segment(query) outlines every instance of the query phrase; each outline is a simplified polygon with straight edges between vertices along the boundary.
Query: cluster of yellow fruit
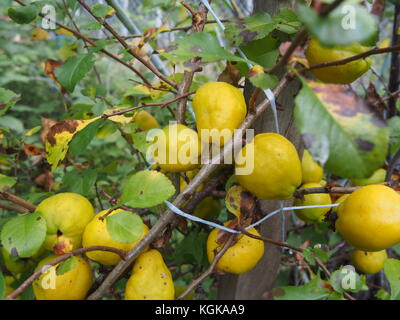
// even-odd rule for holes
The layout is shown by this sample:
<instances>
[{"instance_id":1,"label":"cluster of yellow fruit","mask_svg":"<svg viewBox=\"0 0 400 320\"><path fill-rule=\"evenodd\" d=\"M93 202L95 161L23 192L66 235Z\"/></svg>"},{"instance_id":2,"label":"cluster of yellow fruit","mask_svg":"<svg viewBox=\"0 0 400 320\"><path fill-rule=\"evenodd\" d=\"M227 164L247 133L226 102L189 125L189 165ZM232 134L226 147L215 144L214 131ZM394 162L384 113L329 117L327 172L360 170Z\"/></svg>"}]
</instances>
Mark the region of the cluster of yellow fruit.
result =
<instances>
[{"instance_id":1,"label":"cluster of yellow fruit","mask_svg":"<svg viewBox=\"0 0 400 320\"><path fill-rule=\"evenodd\" d=\"M145 224L143 234L139 240L128 243L123 243L113 240L107 230L107 219L100 219L108 210L101 211L94 217L94 210L90 202L83 196L73 193L60 193L46 199L39 204L36 210L47 220L47 233L43 247L33 258L40 255L42 258L47 249L57 254L63 254L82 247L99 246L106 246L128 251L132 249L150 231ZM85 298L93 284L93 273L90 262L80 256L75 256L75 261L70 269L63 273L56 271L61 267L61 263L49 267L33 284L33 290L37 300L80 300ZM144 252L138 257L132 270L131 276L126 284L125 299L174 299L174 286L171 274L166 266L160 253L156 250L150 250ZM116 264L121 261L120 256L112 252L96 250L86 252L86 256L91 260L107 266ZM2 248L2 252L7 268L15 274L22 273L30 262L21 261L15 262L9 258L9 253ZM56 258L56 254L51 254L38 263L36 270L44 266ZM122 210L118 209L111 212L111 216Z\"/></svg>"}]
</instances>

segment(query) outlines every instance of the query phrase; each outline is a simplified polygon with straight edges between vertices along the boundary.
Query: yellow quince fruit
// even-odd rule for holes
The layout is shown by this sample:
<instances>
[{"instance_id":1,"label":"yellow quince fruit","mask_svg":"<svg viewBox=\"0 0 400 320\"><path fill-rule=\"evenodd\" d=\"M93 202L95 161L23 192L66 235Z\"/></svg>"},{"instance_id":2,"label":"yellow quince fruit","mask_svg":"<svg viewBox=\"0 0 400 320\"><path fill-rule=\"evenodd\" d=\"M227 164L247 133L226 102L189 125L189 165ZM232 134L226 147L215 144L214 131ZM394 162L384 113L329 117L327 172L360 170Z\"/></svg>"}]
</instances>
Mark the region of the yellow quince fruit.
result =
<instances>
[{"instance_id":1,"label":"yellow quince fruit","mask_svg":"<svg viewBox=\"0 0 400 320\"><path fill-rule=\"evenodd\" d=\"M196 118L197 131L204 141L201 131L206 130L203 134L208 134L205 137L211 142L222 146L227 143L231 139L235 129L239 128L245 118L247 110L245 99L241 90L225 82L208 82L200 87L196 92L193 98L193 108Z\"/></svg>"},{"instance_id":2,"label":"yellow quince fruit","mask_svg":"<svg viewBox=\"0 0 400 320\"><path fill-rule=\"evenodd\" d=\"M235 243L228 249L218 262L216 266L217 269L226 272L236 274L242 274L252 270L264 255L264 242L260 240L252 238L243 234L239 234ZM217 242L219 229L213 229L208 236L207 245L207 254L209 262L212 263L215 257L215 252L219 252L224 247ZM257 236L261 236L254 227L246 231ZM227 221L224 226L229 225L230 221Z\"/></svg>"},{"instance_id":3,"label":"yellow quince fruit","mask_svg":"<svg viewBox=\"0 0 400 320\"><path fill-rule=\"evenodd\" d=\"M302 220L306 222L313 223L323 222L325 215L330 209L329 207L322 207L320 208L311 208L305 209L295 210L296 215ZM329 193L314 193L310 194L304 195L304 200L296 198L294 202L294 206L303 206L324 205L328 205L332 203ZM317 183L307 183L302 185L300 189L315 188L321 187L321 183Z\"/></svg>"},{"instance_id":4,"label":"yellow quince fruit","mask_svg":"<svg viewBox=\"0 0 400 320\"><path fill-rule=\"evenodd\" d=\"M382 168L378 169L370 176L371 177L358 179L353 179L350 181L352 186L363 186L373 184L377 184L382 183L385 181L386 175L386 170Z\"/></svg>"},{"instance_id":5,"label":"yellow quince fruit","mask_svg":"<svg viewBox=\"0 0 400 320\"><path fill-rule=\"evenodd\" d=\"M374 274L378 272L383 269L385 260L387 259L387 255L386 250L384 250L373 252L368 252L360 250L355 250L352 254L352 259L354 264L357 269L367 274Z\"/></svg>"},{"instance_id":6,"label":"yellow quince fruit","mask_svg":"<svg viewBox=\"0 0 400 320\"><path fill-rule=\"evenodd\" d=\"M302 183L320 182L322 180L323 176L323 168L315 161L313 159L309 151L308 150L304 150L301 163L302 167Z\"/></svg>"},{"instance_id":7,"label":"yellow quince fruit","mask_svg":"<svg viewBox=\"0 0 400 320\"><path fill-rule=\"evenodd\" d=\"M201 142L196 132L188 127L180 124L172 124L167 126L156 136L156 140L153 145L154 149L154 157L156 162L159 167L166 172L179 172L192 170L199 166L202 147Z\"/></svg>"},{"instance_id":8,"label":"yellow quince fruit","mask_svg":"<svg viewBox=\"0 0 400 320\"><path fill-rule=\"evenodd\" d=\"M158 251L153 249L139 255L134 265L132 273L125 287L125 300L173 300L175 296L175 289L171 273L164 261L162 256Z\"/></svg>"},{"instance_id":9,"label":"yellow quince fruit","mask_svg":"<svg viewBox=\"0 0 400 320\"><path fill-rule=\"evenodd\" d=\"M250 173L240 175L236 174L237 181L246 189L262 200L283 200L290 199L298 186L301 184L302 176L302 172L301 163L295 147L292 143L283 136L275 133L263 133L255 136L254 140L245 146L235 159L236 170L245 168L249 168ZM252 162L254 166L253 170L250 170Z\"/></svg>"},{"instance_id":10,"label":"yellow quince fruit","mask_svg":"<svg viewBox=\"0 0 400 320\"><path fill-rule=\"evenodd\" d=\"M84 300L93 283L93 274L89 264L81 257L77 256L72 258L76 260L72 263L76 264L68 271L62 274L57 274L57 270L63 264L58 264L51 267L32 283L34 294L37 300ZM36 271L43 266L55 259L58 256L51 255L40 262L36 269Z\"/></svg>"},{"instance_id":11,"label":"yellow quince fruit","mask_svg":"<svg viewBox=\"0 0 400 320\"><path fill-rule=\"evenodd\" d=\"M13 257L5 248L1 247L1 253L3 260L4 264L8 271L15 275L22 273L28 270L29 270L29 268L34 266L33 261L28 258L23 258Z\"/></svg>"},{"instance_id":12,"label":"yellow quince fruit","mask_svg":"<svg viewBox=\"0 0 400 320\"><path fill-rule=\"evenodd\" d=\"M335 223L336 229L348 243L357 249L365 251L380 251L391 247L400 242L400 196L397 192L390 188L382 185L367 185L353 192L339 207L337 212L338 218Z\"/></svg>"},{"instance_id":13,"label":"yellow quince fruit","mask_svg":"<svg viewBox=\"0 0 400 320\"><path fill-rule=\"evenodd\" d=\"M94 215L94 209L90 202L84 197L75 193L59 193L44 200L37 206L36 211L41 213L45 219L47 224L47 234L44 243L44 247L49 250L53 250L57 254L61 254L66 253L81 247L82 234L87 224L90 222Z\"/></svg>"},{"instance_id":14,"label":"yellow quince fruit","mask_svg":"<svg viewBox=\"0 0 400 320\"><path fill-rule=\"evenodd\" d=\"M345 84L351 83L368 71L371 65L371 60L368 58L355 60L343 65L333 66L323 68L313 69L311 71L318 79L326 83ZM362 53L369 50L369 48L356 43L347 46L330 48L322 45L313 37L310 41L306 50L306 57L310 65L311 65L340 60Z\"/></svg>"},{"instance_id":15,"label":"yellow quince fruit","mask_svg":"<svg viewBox=\"0 0 400 320\"><path fill-rule=\"evenodd\" d=\"M133 122L137 123L140 130L144 131L159 127L159 124L156 118L146 111L145 110L141 110L134 114L133 119L132 117Z\"/></svg>"},{"instance_id":16,"label":"yellow quince fruit","mask_svg":"<svg viewBox=\"0 0 400 320\"><path fill-rule=\"evenodd\" d=\"M83 234L82 241L83 247L98 246L106 246L115 248L126 251L129 251L136 246L147 233L148 233L149 229L145 224L144 226L143 233L139 240L128 243L123 243L113 240L108 232L107 227L107 219L101 220L100 218L109 210L103 210L98 213L89 223L86 227ZM90 260L96 261L104 265L114 265L118 264L122 260L118 254L106 251L90 251L85 254ZM118 212L125 211L121 209L117 209L108 214L111 216Z\"/></svg>"}]
</instances>

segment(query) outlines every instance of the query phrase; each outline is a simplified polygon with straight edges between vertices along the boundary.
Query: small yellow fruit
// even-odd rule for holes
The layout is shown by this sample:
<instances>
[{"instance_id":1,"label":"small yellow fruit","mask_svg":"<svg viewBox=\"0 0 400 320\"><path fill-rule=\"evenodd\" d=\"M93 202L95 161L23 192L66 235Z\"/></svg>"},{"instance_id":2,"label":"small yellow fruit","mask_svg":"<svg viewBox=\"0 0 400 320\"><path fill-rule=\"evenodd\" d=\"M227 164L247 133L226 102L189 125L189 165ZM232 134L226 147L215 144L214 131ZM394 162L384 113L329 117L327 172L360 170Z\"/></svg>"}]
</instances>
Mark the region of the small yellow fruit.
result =
<instances>
[{"instance_id":1,"label":"small yellow fruit","mask_svg":"<svg viewBox=\"0 0 400 320\"><path fill-rule=\"evenodd\" d=\"M125 300L173 300L175 295L175 290L172 276L161 255L158 251L154 249L141 254L137 259L134 265L132 273L125 287Z\"/></svg>"},{"instance_id":2,"label":"small yellow fruit","mask_svg":"<svg viewBox=\"0 0 400 320\"><path fill-rule=\"evenodd\" d=\"M311 70L312 73L320 80L327 83L344 84L348 84L353 82L365 73L371 67L371 60L368 58L356 60L343 65L333 66ZM340 60L362 53L370 49L357 43L347 46L330 48L322 46L316 39L312 38L306 50L306 58L311 65Z\"/></svg>"},{"instance_id":3,"label":"small yellow fruit","mask_svg":"<svg viewBox=\"0 0 400 320\"><path fill-rule=\"evenodd\" d=\"M356 268L364 273L369 274L374 274L378 272L383 269L385 260L387 259L387 255L386 250L379 251L375 252L367 252L360 250L355 250L352 254L352 259L354 264Z\"/></svg>"},{"instance_id":4,"label":"small yellow fruit","mask_svg":"<svg viewBox=\"0 0 400 320\"><path fill-rule=\"evenodd\" d=\"M252 270L264 255L264 242L260 240L252 238L242 234L237 237L237 242L229 248L218 262L216 268L222 271L235 274L242 274ZM220 229L213 229L210 233L207 242L207 253L209 262L212 263L215 257L215 249L218 253L222 249L223 245L218 244L217 237ZM261 236L254 227L246 231L254 235ZM225 225L226 225L230 222L228 221Z\"/></svg>"},{"instance_id":5,"label":"small yellow fruit","mask_svg":"<svg viewBox=\"0 0 400 320\"><path fill-rule=\"evenodd\" d=\"M352 179L351 181L351 185L354 186L363 186L373 184L378 184L384 182L386 177L386 170L382 168L378 169L368 178L360 179Z\"/></svg>"},{"instance_id":6,"label":"small yellow fruit","mask_svg":"<svg viewBox=\"0 0 400 320\"><path fill-rule=\"evenodd\" d=\"M282 135L273 133L263 133L255 136L254 140L245 146L236 158L236 170L248 167L249 161L254 161L254 168L250 174L242 175L236 175L236 178L241 185L260 199L265 200L283 200L290 199L298 186L301 184L302 176L301 162L293 144Z\"/></svg>"},{"instance_id":7,"label":"small yellow fruit","mask_svg":"<svg viewBox=\"0 0 400 320\"><path fill-rule=\"evenodd\" d=\"M225 82L208 82L200 87L196 92L193 99L193 107L196 118L197 130L201 136L203 129L209 130L209 141L218 144L222 146L230 141L235 129L239 128L246 115L247 109L245 100L242 91L235 87ZM225 137L223 140L221 137Z\"/></svg>"},{"instance_id":8,"label":"small yellow fruit","mask_svg":"<svg viewBox=\"0 0 400 320\"><path fill-rule=\"evenodd\" d=\"M83 236L82 241L83 247L97 246L98 245L112 247L125 251L129 251L139 243L144 236L148 233L149 229L145 224L144 226L143 233L140 239L136 241L129 243L121 243L116 241L112 239L108 232L107 227L107 219L101 220L100 218L109 210L103 210L98 213L86 227ZM86 253L87 257L104 265L115 265L121 261L120 256L115 253L104 251L90 251ZM121 209L117 209L112 212L109 216L113 215L118 212L125 211Z\"/></svg>"},{"instance_id":9,"label":"small yellow fruit","mask_svg":"<svg viewBox=\"0 0 400 320\"><path fill-rule=\"evenodd\" d=\"M75 258L75 266L68 271L58 276L56 271L60 264L53 266L32 283L34 293L37 300L83 300L86 296L93 283L93 275L90 266L82 257L76 256ZM47 263L55 259L57 256L52 255L41 261L36 269L36 271Z\"/></svg>"},{"instance_id":10,"label":"small yellow fruit","mask_svg":"<svg viewBox=\"0 0 400 320\"><path fill-rule=\"evenodd\" d=\"M44 243L44 247L49 250L53 250L57 254L62 254L81 247L82 234L87 224L90 222L94 215L94 209L90 202L84 197L75 193L59 193L44 200L37 206L36 211L41 213L46 220L47 226L47 235Z\"/></svg>"},{"instance_id":11,"label":"small yellow fruit","mask_svg":"<svg viewBox=\"0 0 400 320\"><path fill-rule=\"evenodd\" d=\"M139 127L140 130L144 131L159 127L159 124L156 118L154 117L149 113L146 111L142 110L138 112L133 116L133 121L137 123Z\"/></svg>"},{"instance_id":12,"label":"small yellow fruit","mask_svg":"<svg viewBox=\"0 0 400 320\"><path fill-rule=\"evenodd\" d=\"M315 161L313 159L309 151L308 150L304 150L301 163L302 165L302 183L320 182L322 180L323 176L323 170L321 166Z\"/></svg>"},{"instance_id":13,"label":"small yellow fruit","mask_svg":"<svg viewBox=\"0 0 400 320\"><path fill-rule=\"evenodd\" d=\"M314 223L323 222L325 215L330 209L329 207L322 207L320 208L313 208L296 210L295 212L298 217L305 222ZM312 194L304 195L304 202L300 199L296 199L294 203L296 207L297 206L327 205L332 204L331 199L329 193L316 193ZM302 185L300 189L315 188L321 187L321 184L317 183L307 183Z\"/></svg>"},{"instance_id":14,"label":"small yellow fruit","mask_svg":"<svg viewBox=\"0 0 400 320\"><path fill-rule=\"evenodd\" d=\"M163 134L158 135L155 144L155 150L154 154L157 164L166 172L181 172L195 169L200 163L199 157L201 153L201 143L197 133L193 130L181 124L173 124L165 127L162 131Z\"/></svg>"},{"instance_id":15,"label":"small yellow fruit","mask_svg":"<svg viewBox=\"0 0 400 320\"><path fill-rule=\"evenodd\" d=\"M338 218L335 223L336 229L343 237L347 242L357 249L365 251L379 251L391 247L400 242L400 196L391 188L381 185L367 185L355 191L339 206L338 213Z\"/></svg>"}]
</instances>

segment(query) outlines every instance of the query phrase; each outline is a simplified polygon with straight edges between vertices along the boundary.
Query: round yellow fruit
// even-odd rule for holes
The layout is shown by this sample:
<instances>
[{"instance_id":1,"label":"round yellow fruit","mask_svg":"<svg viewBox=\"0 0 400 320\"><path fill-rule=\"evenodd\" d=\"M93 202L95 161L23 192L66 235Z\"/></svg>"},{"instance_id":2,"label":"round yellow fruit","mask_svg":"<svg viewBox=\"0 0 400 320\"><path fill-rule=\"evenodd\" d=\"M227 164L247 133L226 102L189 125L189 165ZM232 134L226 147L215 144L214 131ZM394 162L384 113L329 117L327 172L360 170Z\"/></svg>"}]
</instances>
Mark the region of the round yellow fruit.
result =
<instances>
[{"instance_id":1,"label":"round yellow fruit","mask_svg":"<svg viewBox=\"0 0 400 320\"><path fill-rule=\"evenodd\" d=\"M242 91L235 87L225 82L208 82L200 87L196 92L193 99L193 107L196 118L197 130L201 136L203 130L208 130L209 134L208 137L210 142L223 146L230 140L234 132L241 124L245 118L247 110L246 103ZM204 134L208 131L204 131Z\"/></svg>"},{"instance_id":2,"label":"round yellow fruit","mask_svg":"<svg viewBox=\"0 0 400 320\"><path fill-rule=\"evenodd\" d=\"M125 300L173 300L175 296L175 290L172 276L161 255L158 251L153 249L139 255L134 265L132 273L125 287Z\"/></svg>"},{"instance_id":3,"label":"round yellow fruit","mask_svg":"<svg viewBox=\"0 0 400 320\"><path fill-rule=\"evenodd\" d=\"M138 124L139 129L143 131L149 130L154 128L158 128L159 124L156 118L154 117L149 113L146 111L142 110L138 112L133 116L133 121Z\"/></svg>"},{"instance_id":4,"label":"round yellow fruit","mask_svg":"<svg viewBox=\"0 0 400 320\"><path fill-rule=\"evenodd\" d=\"M240 175L236 174L237 181L246 189L262 200L283 200L290 199L298 186L301 184L302 176L302 172L301 163L295 147L292 143L283 136L275 133L263 133L255 136L254 140L243 148L236 158L235 162L236 170L242 170L247 167L250 173ZM251 164L255 164L253 170L251 170Z\"/></svg>"},{"instance_id":5,"label":"round yellow fruit","mask_svg":"<svg viewBox=\"0 0 400 320\"><path fill-rule=\"evenodd\" d=\"M149 229L145 224L144 226L143 233L139 240L132 242L128 243L124 243L118 242L112 239L108 232L107 227L107 219L101 220L100 218L109 210L103 210L98 213L86 227L84 232L82 241L83 247L97 246L98 245L111 247L126 251L129 251L139 243L144 236L148 233ZM104 265L115 265L121 261L121 259L119 255L115 253L104 251L90 251L86 253L87 257ZM120 211L125 211L121 209L117 209L112 212L109 216L111 216Z\"/></svg>"},{"instance_id":6,"label":"round yellow fruit","mask_svg":"<svg viewBox=\"0 0 400 320\"><path fill-rule=\"evenodd\" d=\"M350 195L351 194L345 194L341 196L335 201L335 204L339 204L339 205L345 201ZM337 207L333 207L332 209L334 212L338 212L338 210L339 206L335 206Z\"/></svg>"},{"instance_id":7,"label":"round yellow fruit","mask_svg":"<svg viewBox=\"0 0 400 320\"><path fill-rule=\"evenodd\" d=\"M315 77L326 83L345 84L351 83L368 71L371 65L371 60L368 58L356 60L343 65L333 66L311 70ZM362 53L370 49L357 43L348 46L331 48L322 46L315 38L312 38L306 50L306 57L310 65L311 65L340 60Z\"/></svg>"},{"instance_id":8,"label":"round yellow fruit","mask_svg":"<svg viewBox=\"0 0 400 320\"><path fill-rule=\"evenodd\" d=\"M199 165L200 159L199 159L202 149L200 139L195 131L181 124L173 124L165 127L157 137L155 143L153 144L155 161L165 172L181 172L195 169Z\"/></svg>"},{"instance_id":9,"label":"round yellow fruit","mask_svg":"<svg viewBox=\"0 0 400 320\"><path fill-rule=\"evenodd\" d=\"M81 247L82 234L87 224L90 222L94 215L94 209L90 202L84 197L75 193L59 193L44 200L37 206L36 211L41 213L46 220L47 226L47 233L44 244L44 247L49 250L53 250L57 254L62 254Z\"/></svg>"},{"instance_id":10,"label":"round yellow fruit","mask_svg":"<svg viewBox=\"0 0 400 320\"><path fill-rule=\"evenodd\" d=\"M335 223L336 229L343 237L347 242L357 249L365 251L379 251L391 247L400 242L400 196L391 188L381 185L367 185L355 191L339 206L338 213L338 218Z\"/></svg>"},{"instance_id":11,"label":"round yellow fruit","mask_svg":"<svg viewBox=\"0 0 400 320\"><path fill-rule=\"evenodd\" d=\"M368 252L360 250L355 250L352 254L352 259L354 264L356 268L364 273L369 274L374 274L378 272L383 269L385 260L387 259L387 255L386 250L379 251L373 252Z\"/></svg>"},{"instance_id":12,"label":"round yellow fruit","mask_svg":"<svg viewBox=\"0 0 400 320\"><path fill-rule=\"evenodd\" d=\"M216 266L217 269L226 272L236 274L242 274L252 270L264 255L264 242L260 240L252 238L242 234L239 234L236 243L229 248L218 262ZM219 232L219 229L213 229L208 236L207 245L207 253L209 262L212 263L215 257L215 249L218 253L222 249L223 245L218 244L217 240L217 236ZM246 231L254 235L261 236L254 227ZM225 225L229 223L228 221Z\"/></svg>"},{"instance_id":13,"label":"round yellow fruit","mask_svg":"<svg viewBox=\"0 0 400 320\"><path fill-rule=\"evenodd\" d=\"M351 185L354 186L363 186L373 184L377 184L382 183L385 181L386 175L386 170L382 168L378 169L370 176L370 177L362 179L352 179L351 181Z\"/></svg>"},{"instance_id":14,"label":"round yellow fruit","mask_svg":"<svg viewBox=\"0 0 400 320\"><path fill-rule=\"evenodd\" d=\"M326 213L330 210L330 207L322 207L320 208L311 208L305 209L295 210L296 215L302 220L306 222L313 223L323 222ZM328 205L332 203L329 193L314 193L312 194L304 195L304 200L298 199L294 201L295 206L305 206L324 205ZM317 188L321 187L321 183L307 183L302 185L300 189Z\"/></svg>"},{"instance_id":15,"label":"round yellow fruit","mask_svg":"<svg viewBox=\"0 0 400 320\"><path fill-rule=\"evenodd\" d=\"M320 182L322 180L323 176L323 170L321 166L315 161L313 159L309 151L308 150L304 150L301 163L302 167L302 183Z\"/></svg>"},{"instance_id":16,"label":"round yellow fruit","mask_svg":"<svg viewBox=\"0 0 400 320\"><path fill-rule=\"evenodd\" d=\"M59 268L60 264L53 266L44 273L36 280L32 284L34 293L37 300L84 300L93 283L93 275L89 264L81 257L77 256L72 258L75 264L72 268L63 274L57 275L57 268ZM36 269L36 271L41 267L54 260L57 256L52 255L41 261Z\"/></svg>"}]
</instances>

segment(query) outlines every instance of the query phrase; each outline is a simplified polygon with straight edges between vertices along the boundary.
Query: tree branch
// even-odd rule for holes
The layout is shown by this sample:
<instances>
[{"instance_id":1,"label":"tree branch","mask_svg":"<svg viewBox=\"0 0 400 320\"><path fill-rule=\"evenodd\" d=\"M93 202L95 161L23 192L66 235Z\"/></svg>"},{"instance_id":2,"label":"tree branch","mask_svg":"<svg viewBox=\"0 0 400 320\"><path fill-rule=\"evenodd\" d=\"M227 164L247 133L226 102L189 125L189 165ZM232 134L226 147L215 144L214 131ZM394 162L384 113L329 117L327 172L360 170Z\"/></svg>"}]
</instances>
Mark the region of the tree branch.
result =
<instances>
[{"instance_id":1,"label":"tree branch","mask_svg":"<svg viewBox=\"0 0 400 320\"><path fill-rule=\"evenodd\" d=\"M36 207L36 206L13 194L8 192L0 192L0 197L4 199L12 202L22 207L27 209L30 213L31 212L35 211Z\"/></svg>"},{"instance_id":2,"label":"tree branch","mask_svg":"<svg viewBox=\"0 0 400 320\"><path fill-rule=\"evenodd\" d=\"M400 82L399 76L400 68L400 64L399 53L398 51L392 52L391 59L390 71L390 75L388 87L390 93L396 92L399 88ZM392 46L400 46L400 36L398 31L400 23L400 3L397 2L395 5L394 19L393 23L392 40ZM398 112L396 106L396 98L391 96L388 102L389 112L389 117L395 116Z\"/></svg>"},{"instance_id":3,"label":"tree branch","mask_svg":"<svg viewBox=\"0 0 400 320\"><path fill-rule=\"evenodd\" d=\"M223 159L232 154L232 150L237 150L241 148L244 131L252 126L255 121L270 105L270 101L266 99L256 107L256 112L248 115L238 130L236 130L234 137L225 145L223 150L211 160L209 164L203 166L199 172L188 185L175 199L173 203L175 206L179 207L186 201L187 197L194 193L197 188L223 163ZM136 258L157 236L174 219L175 215L171 210L166 210L160 217L156 224L153 226L149 232L135 248L128 253L128 260L120 263L109 273L104 282L100 285L98 289L87 298L90 300L95 300L101 298L112 284L114 283ZM277 98L292 78L286 73L277 86L273 91Z\"/></svg>"}]
</instances>

